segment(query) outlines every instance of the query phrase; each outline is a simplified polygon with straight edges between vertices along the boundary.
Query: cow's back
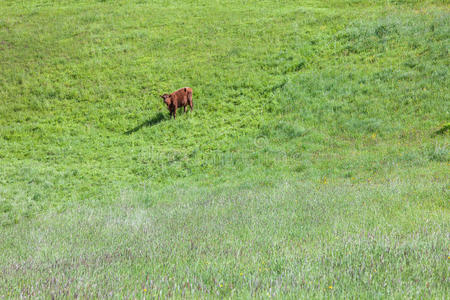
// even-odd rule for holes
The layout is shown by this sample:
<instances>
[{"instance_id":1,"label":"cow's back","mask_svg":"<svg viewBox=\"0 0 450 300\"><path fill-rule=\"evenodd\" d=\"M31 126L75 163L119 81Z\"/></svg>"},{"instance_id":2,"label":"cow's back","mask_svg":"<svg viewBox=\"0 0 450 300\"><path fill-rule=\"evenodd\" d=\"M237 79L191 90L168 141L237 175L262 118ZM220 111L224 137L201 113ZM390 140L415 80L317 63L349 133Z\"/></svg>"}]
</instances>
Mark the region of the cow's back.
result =
<instances>
[{"instance_id":1,"label":"cow's back","mask_svg":"<svg viewBox=\"0 0 450 300\"><path fill-rule=\"evenodd\" d=\"M185 105L188 103L188 96L189 94L192 95L192 89L188 87L184 87L186 88L182 88L172 93L172 96L175 100L178 105L176 106L180 106Z\"/></svg>"}]
</instances>

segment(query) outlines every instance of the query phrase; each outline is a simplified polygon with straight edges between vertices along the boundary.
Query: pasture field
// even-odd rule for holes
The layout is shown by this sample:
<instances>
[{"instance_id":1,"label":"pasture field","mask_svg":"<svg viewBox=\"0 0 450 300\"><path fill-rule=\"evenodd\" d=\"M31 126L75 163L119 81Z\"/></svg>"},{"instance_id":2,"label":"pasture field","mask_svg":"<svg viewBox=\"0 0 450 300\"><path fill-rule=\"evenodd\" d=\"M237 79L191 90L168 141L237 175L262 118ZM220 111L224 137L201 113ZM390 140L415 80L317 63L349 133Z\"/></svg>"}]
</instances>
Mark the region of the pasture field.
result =
<instances>
[{"instance_id":1,"label":"pasture field","mask_svg":"<svg viewBox=\"0 0 450 300\"><path fill-rule=\"evenodd\" d=\"M450 7L447 1L382 0L290 1L143 0L117 1L35 0L0 2L0 298L104 298L324 298L448 298L450 285L449 86ZM173 121L159 96L185 86L194 88L194 112L185 114L180 110Z\"/></svg>"}]
</instances>

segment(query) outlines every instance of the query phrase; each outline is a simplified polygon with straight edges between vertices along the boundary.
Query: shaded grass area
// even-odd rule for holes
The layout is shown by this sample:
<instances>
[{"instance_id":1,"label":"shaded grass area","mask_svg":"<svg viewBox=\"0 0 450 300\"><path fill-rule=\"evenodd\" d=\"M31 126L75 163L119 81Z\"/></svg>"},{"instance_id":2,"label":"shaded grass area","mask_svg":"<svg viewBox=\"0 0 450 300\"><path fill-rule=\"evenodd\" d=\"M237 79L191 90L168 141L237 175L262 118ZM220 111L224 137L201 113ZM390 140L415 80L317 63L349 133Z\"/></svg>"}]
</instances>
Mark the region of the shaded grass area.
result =
<instances>
[{"instance_id":1,"label":"shaded grass area","mask_svg":"<svg viewBox=\"0 0 450 300\"><path fill-rule=\"evenodd\" d=\"M158 113L153 117L150 119L149 119L135 127L134 128L127 131L124 133L128 135L138 131L145 127L152 126L156 125L161 122L165 119L163 114L162 113Z\"/></svg>"}]
</instances>

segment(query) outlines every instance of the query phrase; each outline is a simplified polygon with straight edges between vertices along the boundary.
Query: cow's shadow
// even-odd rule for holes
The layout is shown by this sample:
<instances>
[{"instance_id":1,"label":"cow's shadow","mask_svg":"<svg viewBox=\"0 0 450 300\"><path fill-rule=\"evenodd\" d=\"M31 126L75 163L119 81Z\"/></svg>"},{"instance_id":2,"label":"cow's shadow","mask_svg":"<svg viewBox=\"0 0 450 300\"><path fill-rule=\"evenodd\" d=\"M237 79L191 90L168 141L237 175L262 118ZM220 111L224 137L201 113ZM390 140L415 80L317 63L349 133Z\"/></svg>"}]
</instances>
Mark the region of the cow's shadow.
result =
<instances>
[{"instance_id":1,"label":"cow's shadow","mask_svg":"<svg viewBox=\"0 0 450 300\"><path fill-rule=\"evenodd\" d=\"M155 125L163 121L165 118L164 114L160 112L151 118L142 123L134 128L129 130L124 133L128 135L129 135L143 128L143 127L147 127Z\"/></svg>"}]
</instances>

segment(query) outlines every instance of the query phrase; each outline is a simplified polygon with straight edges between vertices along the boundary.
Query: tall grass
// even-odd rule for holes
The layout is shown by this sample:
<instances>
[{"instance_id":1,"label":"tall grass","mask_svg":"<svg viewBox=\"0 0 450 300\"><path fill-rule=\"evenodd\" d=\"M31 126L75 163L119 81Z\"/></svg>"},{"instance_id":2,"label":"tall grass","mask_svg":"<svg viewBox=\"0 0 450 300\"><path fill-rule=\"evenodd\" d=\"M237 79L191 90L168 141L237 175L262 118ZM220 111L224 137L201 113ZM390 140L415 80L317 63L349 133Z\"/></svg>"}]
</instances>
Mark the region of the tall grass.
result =
<instances>
[{"instance_id":1,"label":"tall grass","mask_svg":"<svg viewBox=\"0 0 450 300\"><path fill-rule=\"evenodd\" d=\"M404 175L385 182L372 182L356 184L350 179L333 183L293 182L283 181L276 187L259 187L255 184L249 187L195 188L168 188L164 190L166 203L157 192L148 191L143 194L125 190L113 204L107 206L98 202L82 207L72 206L63 213L46 214L3 231L0 262L3 274L0 286L3 297L45 297L49 296L112 297L174 296L179 297L231 296L298 297L361 297L442 298L448 293L447 258L448 213L441 209L446 205L440 192L446 185ZM417 199L418 194L430 200L425 202ZM145 199L160 199L156 204Z\"/></svg>"}]
</instances>

